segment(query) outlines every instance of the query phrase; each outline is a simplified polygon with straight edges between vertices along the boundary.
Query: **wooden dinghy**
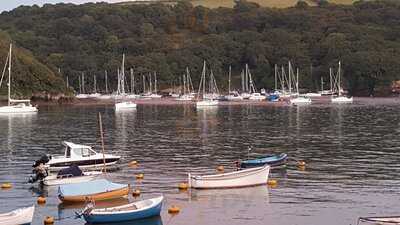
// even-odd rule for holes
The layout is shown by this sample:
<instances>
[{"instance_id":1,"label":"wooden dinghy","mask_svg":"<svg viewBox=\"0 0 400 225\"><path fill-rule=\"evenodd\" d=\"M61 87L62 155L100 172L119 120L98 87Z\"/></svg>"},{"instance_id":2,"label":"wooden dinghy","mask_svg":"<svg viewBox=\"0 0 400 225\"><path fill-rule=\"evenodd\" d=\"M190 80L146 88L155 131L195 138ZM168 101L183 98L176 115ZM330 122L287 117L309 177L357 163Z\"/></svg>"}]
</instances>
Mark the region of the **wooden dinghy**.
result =
<instances>
[{"instance_id":1,"label":"wooden dinghy","mask_svg":"<svg viewBox=\"0 0 400 225\"><path fill-rule=\"evenodd\" d=\"M358 220L357 224L362 224L367 223L377 225L400 225L400 217L398 216L394 216L390 217L360 217Z\"/></svg>"},{"instance_id":2,"label":"wooden dinghy","mask_svg":"<svg viewBox=\"0 0 400 225\"><path fill-rule=\"evenodd\" d=\"M73 184L68 184L59 186L58 192L58 196L61 201L67 203L71 203L84 202L90 200L98 201L105 200L113 199L123 197L128 195L129 191L129 185L123 184L114 183L109 181L105 179L100 179L96 180Z\"/></svg>"},{"instance_id":3,"label":"wooden dinghy","mask_svg":"<svg viewBox=\"0 0 400 225\"><path fill-rule=\"evenodd\" d=\"M269 165L265 165L265 166L236 171L228 173L218 174L214 175L210 175L196 176L189 173L188 178L188 183L191 188L203 189L214 188L232 188L252 186L266 184L268 180L268 178L270 167Z\"/></svg>"},{"instance_id":4,"label":"wooden dinghy","mask_svg":"<svg viewBox=\"0 0 400 225\"><path fill-rule=\"evenodd\" d=\"M163 196L161 196L156 198L148 199L132 203L110 208L94 209L94 205L89 204L84 210L82 214L87 223L112 223L142 219L160 215L163 200Z\"/></svg>"},{"instance_id":5,"label":"wooden dinghy","mask_svg":"<svg viewBox=\"0 0 400 225\"><path fill-rule=\"evenodd\" d=\"M28 224L32 223L33 216L35 208L36 207L32 206L30 207L20 208L7 213L0 214L0 225L11 225Z\"/></svg>"},{"instance_id":6,"label":"wooden dinghy","mask_svg":"<svg viewBox=\"0 0 400 225\"><path fill-rule=\"evenodd\" d=\"M285 165L288 156L284 153L282 153L280 154L268 155L259 157L255 159L253 159L242 161L240 163L240 167L243 168L259 167L267 164L271 166L272 168L281 166Z\"/></svg>"}]
</instances>

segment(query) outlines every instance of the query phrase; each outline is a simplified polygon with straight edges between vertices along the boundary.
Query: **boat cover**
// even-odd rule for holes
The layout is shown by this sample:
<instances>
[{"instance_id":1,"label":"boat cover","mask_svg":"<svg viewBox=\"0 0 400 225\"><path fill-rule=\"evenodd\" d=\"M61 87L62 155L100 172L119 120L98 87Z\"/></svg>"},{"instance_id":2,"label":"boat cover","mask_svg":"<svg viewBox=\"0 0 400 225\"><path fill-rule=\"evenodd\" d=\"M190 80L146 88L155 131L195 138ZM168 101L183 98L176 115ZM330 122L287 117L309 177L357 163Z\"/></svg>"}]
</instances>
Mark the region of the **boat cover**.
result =
<instances>
[{"instance_id":1,"label":"boat cover","mask_svg":"<svg viewBox=\"0 0 400 225\"><path fill-rule=\"evenodd\" d=\"M60 177L64 175L81 176L83 175L83 173L81 169L77 166L75 165L71 165L70 167L63 169L62 169L58 172L57 177Z\"/></svg>"},{"instance_id":2,"label":"boat cover","mask_svg":"<svg viewBox=\"0 0 400 225\"><path fill-rule=\"evenodd\" d=\"M105 179L97 179L99 180L95 180L86 182L71 184L60 185L58 191L59 195L66 196L70 196L89 195L107 192L125 188L129 185L125 184L120 184L111 182Z\"/></svg>"}]
</instances>

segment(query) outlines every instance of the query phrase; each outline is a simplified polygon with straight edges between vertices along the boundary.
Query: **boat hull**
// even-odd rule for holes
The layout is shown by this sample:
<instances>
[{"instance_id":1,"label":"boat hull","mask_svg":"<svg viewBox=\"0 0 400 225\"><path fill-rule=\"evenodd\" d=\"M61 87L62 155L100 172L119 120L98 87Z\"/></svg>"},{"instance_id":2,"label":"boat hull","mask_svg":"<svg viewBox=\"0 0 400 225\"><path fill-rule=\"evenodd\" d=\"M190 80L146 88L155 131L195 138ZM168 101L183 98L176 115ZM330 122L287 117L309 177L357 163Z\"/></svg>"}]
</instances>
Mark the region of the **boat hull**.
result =
<instances>
[{"instance_id":1,"label":"boat hull","mask_svg":"<svg viewBox=\"0 0 400 225\"><path fill-rule=\"evenodd\" d=\"M229 173L219 174L215 175L197 176L193 176L189 173L189 183L190 187L197 189L204 189L227 188L235 188L253 186L267 184L270 167L269 165L264 165L266 166L261 167L242 170Z\"/></svg>"},{"instance_id":2,"label":"boat hull","mask_svg":"<svg viewBox=\"0 0 400 225\"><path fill-rule=\"evenodd\" d=\"M48 176L44 179L43 179L42 183L47 186L51 186L67 184L80 183L95 180L97 176L97 175L87 175L72 177L61 178L57 178L57 175L50 175L52 176ZM100 172L98 175L100 175L102 173Z\"/></svg>"},{"instance_id":3,"label":"boat hull","mask_svg":"<svg viewBox=\"0 0 400 225\"><path fill-rule=\"evenodd\" d=\"M241 162L240 165L241 168L249 168L258 167L262 166L267 165L271 166L271 168L274 168L282 166L286 164L287 158L287 154L281 153L283 154L281 154L277 156L271 156L261 157L257 159L250 160L246 160Z\"/></svg>"},{"instance_id":4,"label":"boat hull","mask_svg":"<svg viewBox=\"0 0 400 225\"><path fill-rule=\"evenodd\" d=\"M52 163L50 162L46 164L48 167L50 171L56 171L67 168L72 165L74 165L78 166L82 169L101 169L105 166L104 165L102 157L97 159L77 160L66 161L62 162L56 162ZM119 161L120 157L109 157L111 158L106 158L106 167L114 165Z\"/></svg>"},{"instance_id":5,"label":"boat hull","mask_svg":"<svg viewBox=\"0 0 400 225\"><path fill-rule=\"evenodd\" d=\"M216 106L218 105L218 101L216 100L203 100L205 101L200 101L196 102L196 107L203 107Z\"/></svg>"},{"instance_id":6,"label":"boat hull","mask_svg":"<svg viewBox=\"0 0 400 225\"><path fill-rule=\"evenodd\" d=\"M88 200L101 201L119 198L126 196L129 194L129 187L119 189L115 190L106 192L94 194L81 195L71 196L66 196L60 195L58 196L61 201L65 203L80 203L85 202Z\"/></svg>"},{"instance_id":7,"label":"boat hull","mask_svg":"<svg viewBox=\"0 0 400 225\"><path fill-rule=\"evenodd\" d=\"M4 107L0 107L0 112L1 114L6 113L34 113L38 111L38 109L36 107L32 106L2 106Z\"/></svg>"},{"instance_id":8,"label":"boat hull","mask_svg":"<svg viewBox=\"0 0 400 225\"><path fill-rule=\"evenodd\" d=\"M33 216L35 207L34 206L30 206L32 207L29 207L17 209L8 213L6 213L0 214L0 225L11 225L28 224L32 223Z\"/></svg>"},{"instance_id":9,"label":"boat hull","mask_svg":"<svg viewBox=\"0 0 400 225\"><path fill-rule=\"evenodd\" d=\"M162 208L163 197L159 197L154 199L141 201L152 201L152 204L147 207L135 209L136 210L123 210L124 207L128 207L136 204L136 203L133 203L122 206L106 209L106 211L101 209L97 210L96 209L89 213L83 215L85 220L89 223L111 223L129 221L147 218L155 216L159 216ZM139 201L137 204L141 204Z\"/></svg>"}]
</instances>

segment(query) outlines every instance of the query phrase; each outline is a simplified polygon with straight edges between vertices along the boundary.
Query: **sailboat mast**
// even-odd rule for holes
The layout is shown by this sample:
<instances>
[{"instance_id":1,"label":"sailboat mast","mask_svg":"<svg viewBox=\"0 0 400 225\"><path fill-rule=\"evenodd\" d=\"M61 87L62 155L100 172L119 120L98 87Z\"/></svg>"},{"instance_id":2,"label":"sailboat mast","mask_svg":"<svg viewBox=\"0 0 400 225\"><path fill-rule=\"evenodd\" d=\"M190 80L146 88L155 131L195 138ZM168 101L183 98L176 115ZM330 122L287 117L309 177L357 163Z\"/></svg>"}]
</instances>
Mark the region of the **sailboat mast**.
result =
<instances>
[{"instance_id":1,"label":"sailboat mast","mask_svg":"<svg viewBox=\"0 0 400 225\"><path fill-rule=\"evenodd\" d=\"M145 80L145 75L142 75L143 87L143 93L146 93L146 89Z\"/></svg>"},{"instance_id":2,"label":"sailboat mast","mask_svg":"<svg viewBox=\"0 0 400 225\"><path fill-rule=\"evenodd\" d=\"M105 90L107 94L108 92L108 83L107 72L105 69Z\"/></svg>"},{"instance_id":3,"label":"sailboat mast","mask_svg":"<svg viewBox=\"0 0 400 225\"><path fill-rule=\"evenodd\" d=\"M241 79L242 89L242 93L244 93L245 92L244 87L244 73L242 69L241 74Z\"/></svg>"},{"instance_id":4,"label":"sailboat mast","mask_svg":"<svg viewBox=\"0 0 400 225\"><path fill-rule=\"evenodd\" d=\"M97 93L96 85L97 87L96 80L96 75L94 75L94 93Z\"/></svg>"},{"instance_id":5,"label":"sailboat mast","mask_svg":"<svg viewBox=\"0 0 400 225\"><path fill-rule=\"evenodd\" d=\"M338 91L338 95L340 98L341 94L341 62L339 61L338 76L338 85L337 83Z\"/></svg>"},{"instance_id":6,"label":"sailboat mast","mask_svg":"<svg viewBox=\"0 0 400 225\"><path fill-rule=\"evenodd\" d=\"M10 107L11 93L11 69L12 53L12 44L10 44L9 54L9 58L8 75L9 75L8 78L8 104Z\"/></svg>"},{"instance_id":7,"label":"sailboat mast","mask_svg":"<svg viewBox=\"0 0 400 225\"><path fill-rule=\"evenodd\" d=\"M299 70L297 67L296 76L296 87L297 95L299 95Z\"/></svg>"},{"instance_id":8,"label":"sailboat mast","mask_svg":"<svg viewBox=\"0 0 400 225\"><path fill-rule=\"evenodd\" d=\"M228 90L228 94L230 94L231 90L231 66L229 66L229 75Z\"/></svg>"},{"instance_id":9,"label":"sailboat mast","mask_svg":"<svg viewBox=\"0 0 400 225\"><path fill-rule=\"evenodd\" d=\"M282 93L285 93L285 85L284 87L286 78L285 76L284 67L282 66L281 70L282 68L281 77L281 89Z\"/></svg>"},{"instance_id":10,"label":"sailboat mast","mask_svg":"<svg viewBox=\"0 0 400 225\"><path fill-rule=\"evenodd\" d=\"M183 80L183 93L185 96L186 92L186 77L184 73L182 80Z\"/></svg>"},{"instance_id":11,"label":"sailboat mast","mask_svg":"<svg viewBox=\"0 0 400 225\"><path fill-rule=\"evenodd\" d=\"M82 71L82 92L85 93L85 83L84 74Z\"/></svg>"},{"instance_id":12,"label":"sailboat mast","mask_svg":"<svg viewBox=\"0 0 400 225\"><path fill-rule=\"evenodd\" d=\"M134 88L135 84L135 80L133 72L133 68L130 69L131 81L131 93L134 94L135 92Z\"/></svg>"},{"instance_id":13,"label":"sailboat mast","mask_svg":"<svg viewBox=\"0 0 400 225\"><path fill-rule=\"evenodd\" d=\"M248 68L248 64L246 64L245 67L245 90L247 94L249 91L249 79Z\"/></svg>"},{"instance_id":14,"label":"sailboat mast","mask_svg":"<svg viewBox=\"0 0 400 225\"><path fill-rule=\"evenodd\" d=\"M104 139L102 124L102 121L101 114L99 111L98 115L99 123L100 134L102 147L103 160L103 164L104 168L103 167L103 172L106 173L106 163L105 156Z\"/></svg>"},{"instance_id":15,"label":"sailboat mast","mask_svg":"<svg viewBox=\"0 0 400 225\"><path fill-rule=\"evenodd\" d=\"M332 77L332 68L329 68L330 74L329 72L330 78L330 88L331 94L333 94L333 90Z\"/></svg>"},{"instance_id":16,"label":"sailboat mast","mask_svg":"<svg viewBox=\"0 0 400 225\"><path fill-rule=\"evenodd\" d=\"M292 85L291 81L292 83L291 78L291 65L290 60L288 64L289 64L289 82L288 83L289 93L291 96L292 90L291 83Z\"/></svg>"},{"instance_id":17,"label":"sailboat mast","mask_svg":"<svg viewBox=\"0 0 400 225\"><path fill-rule=\"evenodd\" d=\"M156 95L157 93L157 76L155 71L154 73L154 77L155 81L153 82L155 82L154 87L155 85L154 90Z\"/></svg>"},{"instance_id":18,"label":"sailboat mast","mask_svg":"<svg viewBox=\"0 0 400 225\"><path fill-rule=\"evenodd\" d=\"M324 90L323 85L323 77L321 75L321 94L322 94Z\"/></svg>"},{"instance_id":19,"label":"sailboat mast","mask_svg":"<svg viewBox=\"0 0 400 225\"><path fill-rule=\"evenodd\" d=\"M275 92L277 89L277 64L275 64Z\"/></svg>"},{"instance_id":20,"label":"sailboat mast","mask_svg":"<svg viewBox=\"0 0 400 225\"><path fill-rule=\"evenodd\" d=\"M66 82L67 90L69 87L69 79L67 75L66 77Z\"/></svg>"}]
</instances>

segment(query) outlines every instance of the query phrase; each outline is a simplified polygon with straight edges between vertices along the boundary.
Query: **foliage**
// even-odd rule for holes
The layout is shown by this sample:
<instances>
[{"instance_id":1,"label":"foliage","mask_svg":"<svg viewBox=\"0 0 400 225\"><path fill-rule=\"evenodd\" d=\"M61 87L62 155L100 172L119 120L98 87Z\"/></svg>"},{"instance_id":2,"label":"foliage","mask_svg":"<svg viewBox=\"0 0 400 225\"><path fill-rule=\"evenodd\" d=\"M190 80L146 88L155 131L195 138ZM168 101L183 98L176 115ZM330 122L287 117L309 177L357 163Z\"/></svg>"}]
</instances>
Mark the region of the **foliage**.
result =
<instances>
[{"instance_id":1,"label":"foliage","mask_svg":"<svg viewBox=\"0 0 400 225\"><path fill-rule=\"evenodd\" d=\"M126 53L126 68L133 68L138 77L156 70L160 86L168 87L172 81L177 82L188 66L191 71L193 80L196 84L200 77L203 59L207 61L209 68L213 70L219 86L227 87L227 70L232 65L234 86L239 87L238 77L247 62L258 88L264 87L273 88L275 64L286 66L289 60L300 69L300 87L318 90L320 77L324 77L325 81L329 80L329 67L337 67L338 60L342 61L345 86L354 94L373 94L376 88L388 87L392 80L399 79L399 67L394 65L400 60L400 4L396 1L360 1L350 5L337 5L321 0L317 7L310 6L304 1L299 1L296 6L285 9L266 8L254 3L238 0L234 8L222 8L209 9L202 6L193 6L187 1L179 2L175 5L161 4L142 5L138 4L125 5L121 4L91 3L82 5L64 4L25 7L19 7L9 12L3 12L0 16L0 28L8 32L17 45L30 50L37 59L46 64L55 72L59 67L64 78L68 76L71 83L77 88L79 75L83 72L88 76L86 87L92 83L92 76L96 75L99 86L103 87L103 74L107 69L112 88L116 86L116 72L121 63L122 53Z\"/></svg>"}]
</instances>

